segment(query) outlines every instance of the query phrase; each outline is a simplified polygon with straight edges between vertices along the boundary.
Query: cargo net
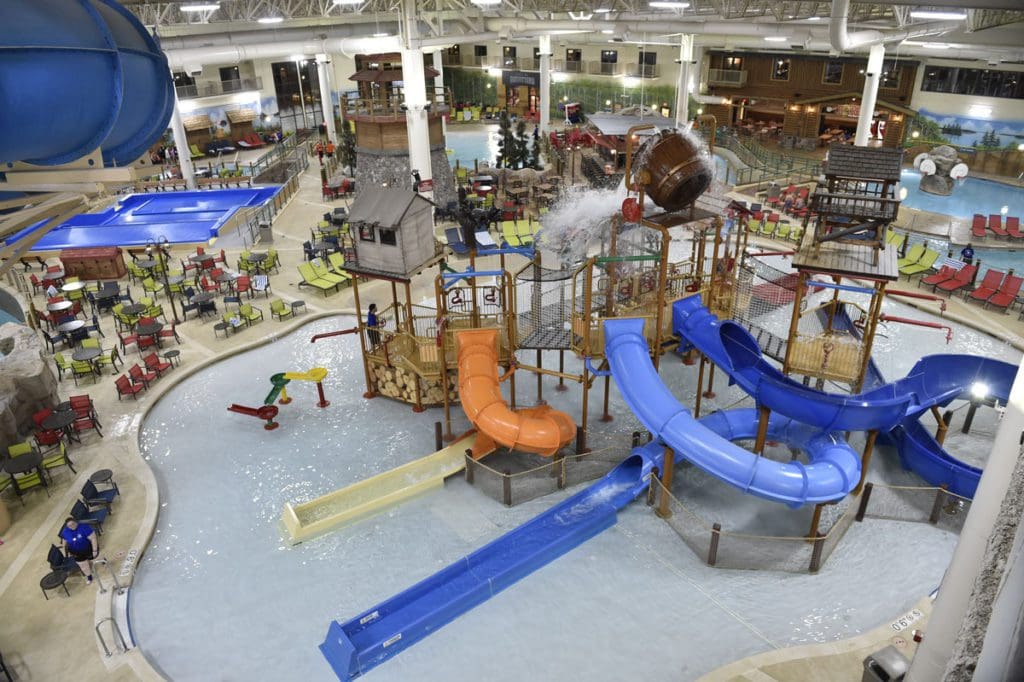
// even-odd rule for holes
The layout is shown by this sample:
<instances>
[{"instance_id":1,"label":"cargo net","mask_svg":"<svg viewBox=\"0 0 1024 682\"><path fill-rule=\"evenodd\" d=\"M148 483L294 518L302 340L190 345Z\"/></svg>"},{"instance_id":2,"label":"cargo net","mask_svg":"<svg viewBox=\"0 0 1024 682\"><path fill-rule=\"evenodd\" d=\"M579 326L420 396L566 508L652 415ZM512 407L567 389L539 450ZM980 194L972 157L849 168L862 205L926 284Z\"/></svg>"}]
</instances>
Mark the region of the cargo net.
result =
<instances>
[{"instance_id":1,"label":"cargo net","mask_svg":"<svg viewBox=\"0 0 1024 682\"><path fill-rule=\"evenodd\" d=\"M570 317L572 310L572 271L547 269L531 263L517 273L515 283L516 298L517 346L521 348L546 350L569 349L571 345Z\"/></svg>"},{"instance_id":2,"label":"cargo net","mask_svg":"<svg viewBox=\"0 0 1024 682\"><path fill-rule=\"evenodd\" d=\"M748 258L743 266L737 272L732 318L746 328L755 338L766 355L780 362L784 359L793 304L796 298L799 273L782 271L756 258ZM801 324L806 325L818 324L816 330L805 325L804 332L819 334L825 331L818 316L814 315L805 320L801 317ZM811 285L803 300L803 306L816 305L821 297L814 295L820 291ZM709 269L712 264L708 263L704 266Z\"/></svg>"}]
</instances>

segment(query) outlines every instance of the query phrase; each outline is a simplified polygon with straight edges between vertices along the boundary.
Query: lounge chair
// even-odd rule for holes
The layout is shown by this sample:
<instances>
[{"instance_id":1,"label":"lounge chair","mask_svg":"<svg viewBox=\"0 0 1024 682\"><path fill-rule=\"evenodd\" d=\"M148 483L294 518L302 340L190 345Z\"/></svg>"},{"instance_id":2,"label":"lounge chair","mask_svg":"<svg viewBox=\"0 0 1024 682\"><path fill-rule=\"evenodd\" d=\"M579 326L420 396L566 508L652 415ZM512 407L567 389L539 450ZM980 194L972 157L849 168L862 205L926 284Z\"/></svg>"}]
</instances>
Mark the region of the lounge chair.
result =
<instances>
[{"instance_id":1,"label":"lounge chair","mask_svg":"<svg viewBox=\"0 0 1024 682\"><path fill-rule=\"evenodd\" d=\"M911 277L926 272L931 269L940 256L939 252L930 249L926 249L920 260L915 263L909 264L899 269L900 273Z\"/></svg>"},{"instance_id":2,"label":"lounge chair","mask_svg":"<svg viewBox=\"0 0 1024 682\"><path fill-rule=\"evenodd\" d=\"M776 213L771 213L760 228L760 234L766 236L773 237L777 228L780 218L780 214Z\"/></svg>"},{"instance_id":3,"label":"lounge chair","mask_svg":"<svg viewBox=\"0 0 1024 682\"><path fill-rule=\"evenodd\" d=\"M784 240L788 239L791 230L791 226L790 221L786 220L782 220L778 225L775 236L780 240Z\"/></svg>"},{"instance_id":4,"label":"lounge chair","mask_svg":"<svg viewBox=\"0 0 1024 682\"><path fill-rule=\"evenodd\" d=\"M971 284L977 272L978 266L974 265L967 265L962 268L951 278L938 284L933 286L933 291L943 291L952 293L968 286Z\"/></svg>"},{"instance_id":5,"label":"lounge chair","mask_svg":"<svg viewBox=\"0 0 1024 682\"><path fill-rule=\"evenodd\" d=\"M515 224L515 220L503 220L501 224L502 226L502 235L504 240L508 246L515 247L522 246Z\"/></svg>"},{"instance_id":6,"label":"lounge chair","mask_svg":"<svg viewBox=\"0 0 1024 682\"><path fill-rule=\"evenodd\" d=\"M293 311L282 299L276 298L270 301L270 310L274 318L281 320L292 315Z\"/></svg>"},{"instance_id":7,"label":"lounge chair","mask_svg":"<svg viewBox=\"0 0 1024 682\"><path fill-rule=\"evenodd\" d=\"M997 237L1007 237L1008 235L1007 231L1002 226L1002 216L999 214L990 214L988 220L988 228L995 233Z\"/></svg>"},{"instance_id":8,"label":"lounge chair","mask_svg":"<svg viewBox=\"0 0 1024 682\"><path fill-rule=\"evenodd\" d=\"M1002 308L1004 312L1008 311L1009 307L1015 300L1021 289L1022 284L1024 284L1024 277L1013 275L1008 275L1004 280L996 293L986 300L985 307L992 306L998 308Z\"/></svg>"},{"instance_id":9,"label":"lounge chair","mask_svg":"<svg viewBox=\"0 0 1024 682\"><path fill-rule=\"evenodd\" d=\"M325 263L319 259L315 259L309 263L318 278L333 282L339 286L351 280L351 276L346 272L340 275L330 271Z\"/></svg>"},{"instance_id":10,"label":"lounge chair","mask_svg":"<svg viewBox=\"0 0 1024 682\"><path fill-rule=\"evenodd\" d=\"M898 259L897 266L900 271L906 266L916 263L920 260L926 251L926 247L924 243L918 243L910 247L905 257Z\"/></svg>"},{"instance_id":11,"label":"lounge chair","mask_svg":"<svg viewBox=\"0 0 1024 682\"><path fill-rule=\"evenodd\" d=\"M330 289L338 290L338 283L319 277L313 269L311 264L308 262L298 266L299 273L303 280L300 286L307 285L322 290L325 296Z\"/></svg>"},{"instance_id":12,"label":"lounge chair","mask_svg":"<svg viewBox=\"0 0 1024 682\"><path fill-rule=\"evenodd\" d=\"M448 246L455 254L460 255L468 254L470 250L463 241L458 227L445 228L445 234Z\"/></svg>"},{"instance_id":13,"label":"lounge chair","mask_svg":"<svg viewBox=\"0 0 1024 682\"><path fill-rule=\"evenodd\" d=\"M1005 273L994 269L989 269L986 273L980 284L973 291L969 292L968 297L976 301L985 302L995 294L1000 289L1000 285L1004 278Z\"/></svg>"},{"instance_id":14,"label":"lounge chair","mask_svg":"<svg viewBox=\"0 0 1024 682\"><path fill-rule=\"evenodd\" d=\"M918 286L925 285L932 286L936 286L952 278L957 274L958 270L950 265L942 265L936 273L924 277L919 281Z\"/></svg>"},{"instance_id":15,"label":"lounge chair","mask_svg":"<svg viewBox=\"0 0 1024 682\"><path fill-rule=\"evenodd\" d=\"M248 303L246 303L240 306L239 313L246 323L249 326L264 319L264 315L262 310Z\"/></svg>"},{"instance_id":16,"label":"lounge chair","mask_svg":"<svg viewBox=\"0 0 1024 682\"><path fill-rule=\"evenodd\" d=\"M196 144L190 144L190 155L192 159L202 158L206 155L202 151L201 152Z\"/></svg>"},{"instance_id":17,"label":"lounge chair","mask_svg":"<svg viewBox=\"0 0 1024 682\"><path fill-rule=\"evenodd\" d=\"M983 239L987 236L985 216L980 214L974 214L971 228L972 236L976 239Z\"/></svg>"},{"instance_id":18,"label":"lounge chair","mask_svg":"<svg viewBox=\"0 0 1024 682\"><path fill-rule=\"evenodd\" d=\"M515 222L517 235L519 238L521 245L528 246L533 244L533 236L534 234L531 221L527 220L517 220Z\"/></svg>"},{"instance_id":19,"label":"lounge chair","mask_svg":"<svg viewBox=\"0 0 1024 682\"><path fill-rule=\"evenodd\" d=\"M1020 227L1020 220L1018 216L1006 217L1005 229L1009 236L1015 239L1019 239L1024 238L1024 233L1021 232Z\"/></svg>"}]
</instances>

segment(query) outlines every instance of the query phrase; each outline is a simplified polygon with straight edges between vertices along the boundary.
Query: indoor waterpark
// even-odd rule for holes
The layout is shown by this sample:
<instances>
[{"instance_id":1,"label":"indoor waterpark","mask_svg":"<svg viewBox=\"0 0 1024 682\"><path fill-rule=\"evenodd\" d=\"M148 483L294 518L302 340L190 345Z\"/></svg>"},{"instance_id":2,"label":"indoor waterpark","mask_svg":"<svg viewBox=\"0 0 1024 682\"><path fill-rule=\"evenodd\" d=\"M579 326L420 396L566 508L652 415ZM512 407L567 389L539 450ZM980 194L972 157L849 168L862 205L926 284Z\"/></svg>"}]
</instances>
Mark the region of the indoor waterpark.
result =
<instances>
[{"instance_id":1,"label":"indoor waterpark","mask_svg":"<svg viewBox=\"0 0 1024 682\"><path fill-rule=\"evenodd\" d=\"M951 681L1019 679L1024 572L1024 381L1016 380L1024 355L1024 71L1024 11L1000 0L959 9L831 1L776 16L765 1L753 5L550 3L312 3L12 0L0 9L0 89L13 93L0 124L0 428L0 599L11 615L0 629L0 673L12 680L452 680Z\"/></svg>"}]
</instances>

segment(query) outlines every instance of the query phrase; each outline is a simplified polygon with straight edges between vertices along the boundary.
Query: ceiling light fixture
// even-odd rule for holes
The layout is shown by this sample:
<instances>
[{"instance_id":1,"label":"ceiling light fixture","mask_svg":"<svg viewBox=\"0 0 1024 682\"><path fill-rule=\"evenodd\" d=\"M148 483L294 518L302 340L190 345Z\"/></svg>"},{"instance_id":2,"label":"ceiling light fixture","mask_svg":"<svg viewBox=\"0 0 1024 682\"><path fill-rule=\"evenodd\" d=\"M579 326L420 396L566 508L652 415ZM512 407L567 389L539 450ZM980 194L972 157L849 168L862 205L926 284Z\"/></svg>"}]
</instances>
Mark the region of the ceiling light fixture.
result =
<instances>
[{"instance_id":1,"label":"ceiling light fixture","mask_svg":"<svg viewBox=\"0 0 1024 682\"><path fill-rule=\"evenodd\" d=\"M613 10L610 8L596 8L592 11L597 14L604 14L611 13Z\"/></svg>"},{"instance_id":2,"label":"ceiling light fixture","mask_svg":"<svg viewBox=\"0 0 1024 682\"><path fill-rule=\"evenodd\" d=\"M349 6L358 5L362 4L365 0L333 0L333 5L340 5Z\"/></svg>"},{"instance_id":3,"label":"ceiling light fixture","mask_svg":"<svg viewBox=\"0 0 1024 682\"><path fill-rule=\"evenodd\" d=\"M789 38L785 36L764 36L764 40L768 42L785 42L789 40Z\"/></svg>"},{"instance_id":4,"label":"ceiling light fixture","mask_svg":"<svg viewBox=\"0 0 1024 682\"><path fill-rule=\"evenodd\" d=\"M600 32L603 34L609 35L614 34L614 30L612 29L604 29Z\"/></svg>"},{"instance_id":5,"label":"ceiling light fixture","mask_svg":"<svg viewBox=\"0 0 1024 682\"><path fill-rule=\"evenodd\" d=\"M657 9L686 9L691 5L687 2L681 2L657 0L653 0L649 3L649 7Z\"/></svg>"},{"instance_id":6,"label":"ceiling light fixture","mask_svg":"<svg viewBox=\"0 0 1024 682\"><path fill-rule=\"evenodd\" d=\"M383 38L388 37L391 35L389 33L385 32L376 32L372 34L372 37L377 38Z\"/></svg>"},{"instance_id":7,"label":"ceiling light fixture","mask_svg":"<svg viewBox=\"0 0 1024 682\"><path fill-rule=\"evenodd\" d=\"M263 17L256 20L261 24L275 24L283 22L283 17Z\"/></svg>"},{"instance_id":8,"label":"ceiling light fixture","mask_svg":"<svg viewBox=\"0 0 1024 682\"><path fill-rule=\"evenodd\" d=\"M214 11L219 9L220 7L219 3L208 3L204 4L179 5L179 10L183 12L195 12Z\"/></svg>"},{"instance_id":9,"label":"ceiling light fixture","mask_svg":"<svg viewBox=\"0 0 1024 682\"><path fill-rule=\"evenodd\" d=\"M502 0L471 0L471 3L480 6L494 6L502 4Z\"/></svg>"},{"instance_id":10,"label":"ceiling light fixture","mask_svg":"<svg viewBox=\"0 0 1024 682\"><path fill-rule=\"evenodd\" d=\"M941 11L935 10L913 10L909 13L912 18L923 19L948 20L962 20L967 18L967 14L963 12Z\"/></svg>"},{"instance_id":11,"label":"ceiling light fixture","mask_svg":"<svg viewBox=\"0 0 1024 682\"><path fill-rule=\"evenodd\" d=\"M820 21L821 19L821 17L817 16L812 16L807 18L807 21Z\"/></svg>"}]
</instances>

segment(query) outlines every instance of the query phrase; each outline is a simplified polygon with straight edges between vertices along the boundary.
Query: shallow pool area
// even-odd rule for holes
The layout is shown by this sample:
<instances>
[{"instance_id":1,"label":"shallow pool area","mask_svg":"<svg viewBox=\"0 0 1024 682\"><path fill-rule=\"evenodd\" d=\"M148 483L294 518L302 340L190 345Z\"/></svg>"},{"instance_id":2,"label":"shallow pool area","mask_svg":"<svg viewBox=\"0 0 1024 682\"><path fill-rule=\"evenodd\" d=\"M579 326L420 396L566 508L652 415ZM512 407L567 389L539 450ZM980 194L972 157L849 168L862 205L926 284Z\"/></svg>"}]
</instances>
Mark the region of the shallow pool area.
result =
<instances>
[{"instance_id":1,"label":"shallow pool area","mask_svg":"<svg viewBox=\"0 0 1024 682\"><path fill-rule=\"evenodd\" d=\"M1024 217L1024 188L977 178L968 177L961 183L955 183L952 193L948 197L920 191L921 174L916 170L904 169L901 173L900 185L908 190L907 196L901 204L906 207L970 220L975 213L987 215L1000 212L1003 207L1007 208L1006 215Z\"/></svg>"},{"instance_id":2,"label":"shallow pool area","mask_svg":"<svg viewBox=\"0 0 1024 682\"><path fill-rule=\"evenodd\" d=\"M156 475L161 501L157 529L141 563L130 597L133 637L154 666L170 679L267 679L336 680L317 648L331 620L346 620L532 518L582 487L577 486L509 508L455 476L443 488L294 548L283 540L278 524L283 503L306 500L431 453L439 408L415 415L409 406L380 398L366 400L357 338L346 336L309 344L310 335L351 326L352 317L338 316L314 321L268 344L222 360L182 380L156 403L139 428L140 449ZM881 521L854 525L819 574L717 570L706 566L640 499L622 510L617 524L367 674L369 680L438 680L691 679L731 661L770 648L840 639L873 627L905 610L939 584L957 537L925 524ZM950 347L937 340L939 333L901 326L887 331L875 349L888 378L902 376L921 352L975 352L1019 360L1019 354L984 335L958 330ZM226 411L231 402L257 406L270 389L270 374L304 369L328 367L326 410L315 407L315 387L294 382L288 387L294 402L281 408L277 431L263 431L259 420ZM702 494L741 524L752 518L769 531L803 526L807 513L754 499L710 477ZM591 448L626 457L631 433L640 427L611 382L609 423L600 422L600 380L591 395ZM663 357L661 376L683 404L692 404L697 372L671 354ZM543 378L544 398L580 419L579 387L556 393L557 378ZM704 401L704 411L753 404L736 388L719 381L717 397ZM871 475L906 479L892 455L879 448ZM535 400L535 378L531 374L520 383L520 404ZM469 426L458 406L454 406L455 432ZM580 360L566 356L566 372L580 372ZM878 547L898 547L881 562ZM557 354L546 353L544 366L557 364Z\"/></svg>"}]
</instances>

